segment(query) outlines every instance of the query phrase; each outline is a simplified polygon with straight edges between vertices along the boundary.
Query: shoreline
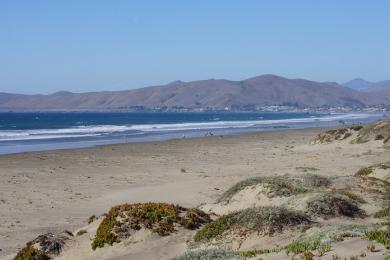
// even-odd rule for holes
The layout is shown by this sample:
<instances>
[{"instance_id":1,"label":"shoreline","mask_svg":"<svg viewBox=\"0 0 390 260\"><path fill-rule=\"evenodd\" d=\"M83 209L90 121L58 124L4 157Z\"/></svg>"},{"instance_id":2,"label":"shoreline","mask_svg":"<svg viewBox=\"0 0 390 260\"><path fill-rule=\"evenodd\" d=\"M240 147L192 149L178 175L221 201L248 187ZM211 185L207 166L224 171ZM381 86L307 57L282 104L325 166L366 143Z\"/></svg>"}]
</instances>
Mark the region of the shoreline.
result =
<instances>
[{"instance_id":1,"label":"shoreline","mask_svg":"<svg viewBox=\"0 0 390 260\"><path fill-rule=\"evenodd\" d=\"M370 143L355 146L337 144L314 146L308 144L311 139L328 128L287 129L266 132L246 133L237 135L190 138L154 142L115 144L95 147L0 155L0 241L1 246L0 258L10 257L28 241L43 233L77 229L85 225L89 216L102 214L115 205L128 202L142 202L153 201L178 203L184 206L195 207L203 203L210 203L225 190L238 181L252 176L296 174L299 167L317 167L320 175L335 176L355 173L360 167L388 159L389 152L378 151L378 144ZM364 154L369 150L373 151L369 154Z\"/></svg>"},{"instance_id":2,"label":"shoreline","mask_svg":"<svg viewBox=\"0 0 390 260\"><path fill-rule=\"evenodd\" d=\"M148 123L133 119L133 123L128 121L111 125L105 121L99 121L99 124L85 125L75 125L69 124L69 127L53 128L45 123L49 118L38 119L43 121L39 128L19 129L11 130L7 128L0 130L0 154L15 154L25 152L42 151L64 149L72 149L105 145L127 143L136 143L160 141L175 139L201 137L212 135L220 136L239 135L245 133L252 133L266 131L301 129L316 127L333 127L347 124L363 124L375 121L383 118L383 114L339 114L318 116L314 115L310 116L297 115L288 119L283 113L277 117L271 116L276 113L267 114L258 114L260 118L225 118L212 114L212 118L206 120L199 118L191 118L198 121L187 121L183 118L178 122L174 123L162 122L161 119L151 118L147 119ZM28 117L29 124L41 124L34 118ZM21 123L17 120L8 127L15 127ZM78 117L71 120L82 120L86 120ZM116 120L124 120L116 118L112 123ZM214 120L215 116L219 120ZM153 122L149 120L158 120Z\"/></svg>"},{"instance_id":3,"label":"shoreline","mask_svg":"<svg viewBox=\"0 0 390 260\"><path fill-rule=\"evenodd\" d=\"M37 153L48 153L52 152L73 151L84 150L89 149L110 148L108 147L124 146L138 144L159 143L163 143L173 141L199 139L203 139L224 138L246 136L257 135L263 133L274 133L290 131L307 131L309 132L319 130L325 131L329 129L336 129L350 125L334 125L332 126L317 126L302 128L275 128L272 130L260 130L246 131L234 133L223 135L219 135L207 136L201 135L190 137L181 137L155 140L139 141L103 144L99 144L91 146L86 146L71 148L62 148L46 150L36 150L11 153L0 153L0 158L10 156L25 155Z\"/></svg>"}]
</instances>

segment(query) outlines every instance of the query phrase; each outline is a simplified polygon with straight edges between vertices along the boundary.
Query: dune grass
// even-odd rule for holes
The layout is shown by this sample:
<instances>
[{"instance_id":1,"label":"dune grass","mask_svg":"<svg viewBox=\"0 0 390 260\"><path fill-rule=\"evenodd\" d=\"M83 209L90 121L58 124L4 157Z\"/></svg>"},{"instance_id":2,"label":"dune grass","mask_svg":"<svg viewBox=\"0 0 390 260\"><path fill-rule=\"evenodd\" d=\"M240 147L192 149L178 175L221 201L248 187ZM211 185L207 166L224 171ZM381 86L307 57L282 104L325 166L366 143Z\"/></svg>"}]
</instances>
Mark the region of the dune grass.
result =
<instances>
[{"instance_id":1,"label":"dune grass","mask_svg":"<svg viewBox=\"0 0 390 260\"><path fill-rule=\"evenodd\" d=\"M382 120L368 125L359 130L359 131L358 135L356 139L352 140L352 143L364 143L373 140L383 140L383 144L389 142L390 138L390 120Z\"/></svg>"},{"instance_id":2,"label":"dune grass","mask_svg":"<svg viewBox=\"0 0 390 260\"><path fill-rule=\"evenodd\" d=\"M175 260L209 260L213 259L220 260L237 260L241 259L239 252L221 249L207 249L203 250L196 250L187 252L183 255L179 257L172 259Z\"/></svg>"},{"instance_id":3,"label":"dune grass","mask_svg":"<svg viewBox=\"0 0 390 260\"><path fill-rule=\"evenodd\" d=\"M360 177L368 177L373 173L375 169L380 169L385 170L390 169L390 162L383 162L385 163L381 163L373 165L366 167L361 168L359 171L355 173L355 176Z\"/></svg>"},{"instance_id":4,"label":"dune grass","mask_svg":"<svg viewBox=\"0 0 390 260\"><path fill-rule=\"evenodd\" d=\"M336 190L337 193L345 196L354 201L358 203L362 203L363 204L368 202L362 198L362 197L356 194L351 192L344 189Z\"/></svg>"},{"instance_id":5,"label":"dune grass","mask_svg":"<svg viewBox=\"0 0 390 260\"><path fill-rule=\"evenodd\" d=\"M323 193L318 193L308 200L305 207L305 211L308 215L313 216L326 218L330 218L340 216L351 217L364 216L364 211L360 209L356 202L349 198L349 197L334 193L326 192L321 192Z\"/></svg>"},{"instance_id":6,"label":"dune grass","mask_svg":"<svg viewBox=\"0 0 390 260\"><path fill-rule=\"evenodd\" d=\"M335 225L325 228L320 228L316 227L309 230L304 233L297 239L288 245L283 248L287 254L291 254L296 255L301 254L307 252L317 251L316 255L320 256L331 250L331 242L343 241L346 237L366 237L366 234L373 234L379 230L380 226L376 225L369 225L341 224L339 225Z\"/></svg>"},{"instance_id":7,"label":"dune grass","mask_svg":"<svg viewBox=\"0 0 390 260\"><path fill-rule=\"evenodd\" d=\"M384 245L386 249L390 249L390 230L388 229L386 230L380 230L368 231L365 233L365 237L370 240L375 241Z\"/></svg>"},{"instance_id":8,"label":"dune grass","mask_svg":"<svg viewBox=\"0 0 390 260\"><path fill-rule=\"evenodd\" d=\"M292 176L288 175L282 176L265 176L250 178L237 183L225 192L217 201L219 203L223 202L227 202L236 194L247 187L251 187L259 185L263 185L265 189L265 195L270 198L281 196L289 196L307 192L314 188L323 187L329 186L331 182L328 178L318 175L312 174L303 174L305 175Z\"/></svg>"},{"instance_id":9,"label":"dune grass","mask_svg":"<svg viewBox=\"0 0 390 260\"><path fill-rule=\"evenodd\" d=\"M260 235L271 235L277 232L281 232L285 229L301 225L309 225L312 223L308 217L302 213L294 211L288 210L282 207L257 207L246 209L228 214L206 225L195 234L194 239L195 242L206 242L215 239L221 239L226 232L233 232L239 229L242 236L254 232L258 233Z\"/></svg>"},{"instance_id":10,"label":"dune grass","mask_svg":"<svg viewBox=\"0 0 390 260\"><path fill-rule=\"evenodd\" d=\"M384 203L383 208L377 212L375 213L374 217L377 218L389 218L390 216L390 202L386 201L388 202Z\"/></svg>"},{"instance_id":11,"label":"dune grass","mask_svg":"<svg viewBox=\"0 0 390 260\"><path fill-rule=\"evenodd\" d=\"M106 244L110 245L130 236L132 231L136 231L145 228L150 230L162 236L165 236L175 232L175 224L179 225L187 229L195 229L210 221L209 215L198 209L189 209L176 205L164 203L138 203L136 204L125 204L113 207L104 218L97 230L96 235L92 242L92 249L96 249L98 247L102 247Z\"/></svg>"},{"instance_id":12,"label":"dune grass","mask_svg":"<svg viewBox=\"0 0 390 260\"><path fill-rule=\"evenodd\" d=\"M318 134L316 138L314 140L315 143L330 143L337 140L344 140L352 136L353 132L359 131L362 127L363 126L352 126L350 127L341 128L337 129L333 129L329 130L324 133L322 133Z\"/></svg>"}]
</instances>

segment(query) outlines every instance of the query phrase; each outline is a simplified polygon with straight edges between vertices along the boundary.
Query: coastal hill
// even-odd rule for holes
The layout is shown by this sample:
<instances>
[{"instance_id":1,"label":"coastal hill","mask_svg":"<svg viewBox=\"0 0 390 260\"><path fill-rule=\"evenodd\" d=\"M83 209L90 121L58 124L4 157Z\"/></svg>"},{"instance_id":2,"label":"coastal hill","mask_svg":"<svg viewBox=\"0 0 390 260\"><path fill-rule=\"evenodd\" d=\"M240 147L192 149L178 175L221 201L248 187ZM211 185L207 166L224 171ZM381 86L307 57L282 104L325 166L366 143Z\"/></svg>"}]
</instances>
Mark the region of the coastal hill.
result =
<instances>
[{"instance_id":1,"label":"coastal hill","mask_svg":"<svg viewBox=\"0 0 390 260\"><path fill-rule=\"evenodd\" d=\"M289 79L273 75L263 75L240 81L235 81L220 79L212 79L188 82L176 81L166 85L148 87L123 91L112 91L81 93L74 93L62 91L49 95L29 95L0 93L0 110L5 111L110 111L125 110L129 111L144 110L178 110L182 109L195 110L205 109L210 110L256 110L265 106L285 106L301 108L336 107L359 107L390 104L390 96L377 93L369 93L357 91L335 83L325 82L318 82L301 79Z\"/></svg>"},{"instance_id":2,"label":"coastal hill","mask_svg":"<svg viewBox=\"0 0 390 260\"><path fill-rule=\"evenodd\" d=\"M361 78L357 78L342 84L344 86L358 91L365 92L388 95L390 94L390 80L385 80L377 82L371 82Z\"/></svg>"}]
</instances>

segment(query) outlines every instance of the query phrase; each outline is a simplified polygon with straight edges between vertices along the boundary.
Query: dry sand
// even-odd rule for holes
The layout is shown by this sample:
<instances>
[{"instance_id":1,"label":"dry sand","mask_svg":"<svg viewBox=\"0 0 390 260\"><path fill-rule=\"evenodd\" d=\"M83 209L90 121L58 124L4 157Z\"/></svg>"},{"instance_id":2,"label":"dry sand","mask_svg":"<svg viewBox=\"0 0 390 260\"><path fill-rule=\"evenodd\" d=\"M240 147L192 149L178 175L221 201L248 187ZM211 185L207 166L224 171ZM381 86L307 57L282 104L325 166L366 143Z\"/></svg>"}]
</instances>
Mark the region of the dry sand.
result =
<instances>
[{"instance_id":1,"label":"dry sand","mask_svg":"<svg viewBox=\"0 0 390 260\"><path fill-rule=\"evenodd\" d=\"M0 258L8 259L28 241L43 233L50 231L76 230L85 225L89 216L102 214L115 204L130 202L144 202L149 201L178 203L184 206L195 207L203 203L211 203L225 190L236 182L251 176L291 174L302 173L302 167L314 167L320 169L315 173L331 176L352 176L359 168L390 160L390 151L384 150L380 142L372 142L356 145L340 142L324 145L311 145L309 140L325 129L307 129L247 134L238 136L210 137L135 144L124 144L82 149L28 153L0 156ZM148 246L133 248L133 255L116 244L117 251L111 255L96 255L94 259L101 258L108 258L121 255L126 259L162 259L172 257L185 251L185 241L192 234L182 234L178 233L177 238L167 241L150 239ZM84 243L90 245L88 233Z\"/></svg>"}]
</instances>

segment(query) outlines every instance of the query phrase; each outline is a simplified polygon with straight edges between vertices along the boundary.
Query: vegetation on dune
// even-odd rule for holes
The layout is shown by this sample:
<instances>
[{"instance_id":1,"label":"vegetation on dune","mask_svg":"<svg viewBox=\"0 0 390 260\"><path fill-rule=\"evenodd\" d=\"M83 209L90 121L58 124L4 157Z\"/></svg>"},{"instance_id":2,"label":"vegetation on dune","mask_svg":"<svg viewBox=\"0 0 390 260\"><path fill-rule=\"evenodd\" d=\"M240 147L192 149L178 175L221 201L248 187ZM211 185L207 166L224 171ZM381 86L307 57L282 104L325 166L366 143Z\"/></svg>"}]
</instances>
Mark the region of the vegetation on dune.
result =
<instances>
[{"instance_id":1,"label":"vegetation on dune","mask_svg":"<svg viewBox=\"0 0 390 260\"><path fill-rule=\"evenodd\" d=\"M327 252L331 250L331 248L330 244L326 243L321 243L321 239L316 239L318 240L309 241L305 240L299 241L300 240L294 241L285 247L286 254L291 254L295 255L300 254L304 254L304 255L312 251L318 250L318 255L321 256Z\"/></svg>"},{"instance_id":2,"label":"vegetation on dune","mask_svg":"<svg viewBox=\"0 0 390 260\"><path fill-rule=\"evenodd\" d=\"M356 139L352 140L352 143L364 143L373 140L383 140L383 143L388 143L390 139L390 120L382 120L368 125L359 130L358 135Z\"/></svg>"},{"instance_id":3,"label":"vegetation on dune","mask_svg":"<svg viewBox=\"0 0 390 260\"><path fill-rule=\"evenodd\" d=\"M390 177L390 162L386 162L384 163L376 164L368 167L364 167L359 170L355 175L355 176L360 178L364 183L358 186L365 192L374 193L382 195L382 199L388 201L390 198L390 183L387 181ZM379 176L374 174L384 170L388 171L383 176L382 172Z\"/></svg>"},{"instance_id":4,"label":"vegetation on dune","mask_svg":"<svg viewBox=\"0 0 390 260\"><path fill-rule=\"evenodd\" d=\"M385 203L382 209L375 213L374 217L377 218L386 218L390 217L390 203L388 202L386 203Z\"/></svg>"},{"instance_id":5,"label":"vegetation on dune","mask_svg":"<svg viewBox=\"0 0 390 260\"><path fill-rule=\"evenodd\" d=\"M84 229L79 230L76 234L78 236L80 236L84 234L89 233Z\"/></svg>"},{"instance_id":6,"label":"vegetation on dune","mask_svg":"<svg viewBox=\"0 0 390 260\"><path fill-rule=\"evenodd\" d=\"M353 217L360 216L364 216L364 211L361 210L355 202L346 196L334 193L328 193L325 192L316 194L306 202L305 211L308 215L313 216L328 218L339 216Z\"/></svg>"},{"instance_id":7,"label":"vegetation on dune","mask_svg":"<svg viewBox=\"0 0 390 260\"><path fill-rule=\"evenodd\" d=\"M352 224L346 225L335 225L325 228L314 227L307 230L297 239L284 246L278 246L273 248L257 249L235 252L216 249L193 251L186 254L186 258L179 258L184 260L189 259L214 259L212 258L198 258L198 256L206 256L210 252L219 252L220 257L226 254L232 253L234 257L230 258L226 257L226 259L238 259L238 253L241 259L253 258L265 254L269 254L284 251L288 255L293 255L293 260L296 255L300 255L302 259L310 259L315 256L321 257L331 250L331 243L341 241L347 238L354 237L360 237L376 241L387 246L390 240L389 231L383 228L383 226L377 225L356 225Z\"/></svg>"},{"instance_id":8,"label":"vegetation on dune","mask_svg":"<svg viewBox=\"0 0 390 260\"><path fill-rule=\"evenodd\" d=\"M388 229L386 230L378 230L368 231L365 233L365 237L370 240L375 241L384 245L386 249L390 249L390 230Z\"/></svg>"},{"instance_id":9,"label":"vegetation on dune","mask_svg":"<svg viewBox=\"0 0 390 260\"><path fill-rule=\"evenodd\" d=\"M94 215L93 215L89 217L87 223L90 224L95 220L96 216Z\"/></svg>"},{"instance_id":10,"label":"vegetation on dune","mask_svg":"<svg viewBox=\"0 0 390 260\"><path fill-rule=\"evenodd\" d=\"M347 127L336 129L329 130L324 133L317 135L313 141L315 143L331 143L335 141L339 141L347 139L351 137L355 132L357 137L350 141L351 143L358 144L365 143L372 140L379 140L386 144L390 141L390 120L383 120L376 122L363 127L364 126L355 126Z\"/></svg>"},{"instance_id":11,"label":"vegetation on dune","mask_svg":"<svg viewBox=\"0 0 390 260\"><path fill-rule=\"evenodd\" d=\"M302 225L309 225L312 223L307 216L299 212L288 210L282 207L257 207L253 208L250 208L235 212L229 214L221 217L205 226L195 234L194 239L195 242L206 242L215 239L221 239L226 232L233 232L239 230L241 235L249 234L255 232L261 235L271 235L277 232L281 232L286 228Z\"/></svg>"},{"instance_id":12,"label":"vegetation on dune","mask_svg":"<svg viewBox=\"0 0 390 260\"><path fill-rule=\"evenodd\" d=\"M196 233L194 237L194 241L199 242L199 241L208 240L219 237L226 231L234 224L236 223L236 213L232 213L221 217L214 221L208 224Z\"/></svg>"},{"instance_id":13,"label":"vegetation on dune","mask_svg":"<svg viewBox=\"0 0 390 260\"><path fill-rule=\"evenodd\" d=\"M173 259L176 260L208 260L212 259L229 260L237 260L241 259L239 252L220 249L207 249L205 250L196 250L187 252L183 255Z\"/></svg>"},{"instance_id":14,"label":"vegetation on dune","mask_svg":"<svg viewBox=\"0 0 390 260\"><path fill-rule=\"evenodd\" d=\"M68 231L65 231L59 234L47 233L39 236L26 244L26 246L18 252L14 259L21 260L33 260L50 259L60 254L64 246L66 241L73 237L72 233Z\"/></svg>"},{"instance_id":15,"label":"vegetation on dune","mask_svg":"<svg viewBox=\"0 0 390 260\"><path fill-rule=\"evenodd\" d=\"M319 171L319 169L315 167L310 167L302 166L300 167L295 167L295 169L300 171L307 172Z\"/></svg>"},{"instance_id":16,"label":"vegetation on dune","mask_svg":"<svg viewBox=\"0 0 390 260\"><path fill-rule=\"evenodd\" d=\"M311 252L316 251L316 256L321 256L327 252L331 250L331 243L333 242L342 241L346 238L351 237L367 237L366 234L372 234L376 232L381 232L378 225L336 225L326 228L314 228L307 231L306 233L302 234L300 238L294 241L288 245L284 247L287 254L291 254L295 255L300 254L307 252Z\"/></svg>"},{"instance_id":17,"label":"vegetation on dune","mask_svg":"<svg viewBox=\"0 0 390 260\"><path fill-rule=\"evenodd\" d=\"M49 260L50 258L49 256L45 254L45 252L34 247L33 246L31 243L28 243L25 247L21 249L18 253L13 259L14 260Z\"/></svg>"},{"instance_id":18,"label":"vegetation on dune","mask_svg":"<svg viewBox=\"0 0 390 260\"><path fill-rule=\"evenodd\" d=\"M345 196L354 201L358 203L367 203L367 201L365 200L360 196L356 194L351 192L344 189L340 190L336 190L337 193Z\"/></svg>"},{"instance_id":19,"label":"vegetation on dune","mask_svg":"<svg viewBox=\"0 0 390 260\"><path fill-rule=\"evenodd\" d=\"M337 129L333 129L329 130L324 133L321 133L316 136L314 140L314 143L330 143L337 140L339 141L344 140L348 138L353 135L353 133L358 131L363 127L361 126L353 126L349 127L341 128Z\"/></svg>"},{"instance_id":20,"label":"vegetation on dune","mask_svg":"<svg viewBox=\"0 0 390 260\"><path fill-rule=\"evenodd\" d=\"M364 127L361 125L353 125L355 126L352 126L349 128L355 131L358 131L362 129Z\"/></svg>"},{"instance_id":21,"label":"vegetation on dune","mask_svg":"<svg viewBox=\"0 0 390 260\"><path fill-rule=\"evenodd\" d=\"M103 220L97 229L95 237L92 243L92 249L96 249L98 247L102 247L106 244L112 245L113 243L117 241L117 235L113 233L114 226L118 224L117 219L119 208L120 207L113 207L108 213Z\"/></svg>"},{"instance_id":22,"label":"vegetation on dune","mask_svg":"<svg viewBox=\"0 0 390 260\"><path fill-rule=\"evenodd\" d=\"M210 219L208 215L202 211L197 209L189 209L176 205L164 203L138 203L136 204L125 204L113 207L104 218L97 230L96 235L92 243L92 248L102 247L106 244L110 245L130 236L132 232L145 228L157 233L162 236L168 235L176 231L175 225L179 225L187 229L195 229L206 223L210 222Z\"/></svg>"},{"instance_id":23,"label":"vegetation on dune","mask_svg":"<svg viewBox=\"0 0 390 260\"><path fill-rule=\"evenodd\" d=\"M373 165L366 167L361 168L358 172L355 173L355 176L360 177L368 177L373 173L375 169L387 170L390 169L390 162L384 162L386 163L382 163Z\"/></svg>"},{"instance_id":24,"label":"vegetation on dune","mask_svg":"<svg viewBox=\"0 0 390 260\"><path fill-rule=\"evenodd\" d=\"M241 257L245 259L255 257L258 255L274 253L279 252L283 249L279 247L274 247L276 248L268 249L257 249L245 251L241 251L240 254Z\"/></svg>"},{"instance_id":25,"label":"vegetation on dune","mask_svg":"<svg viewBox=\"0 0 390 260\"><path fill-rule=\"evenodd\" d=\"M287 175L283 176L269 176L255 177L247 179L237 183L225 192L216 202L227 202L236 194L245 188L261 185L265 188L264 192L266 196L270 198L278 196L289 196L298 194L306 192L313 188L330 186L331 181L327 178L319 175L311 174L306 174L298 176L291 176Z\"/></svg>"}]
</instances>

